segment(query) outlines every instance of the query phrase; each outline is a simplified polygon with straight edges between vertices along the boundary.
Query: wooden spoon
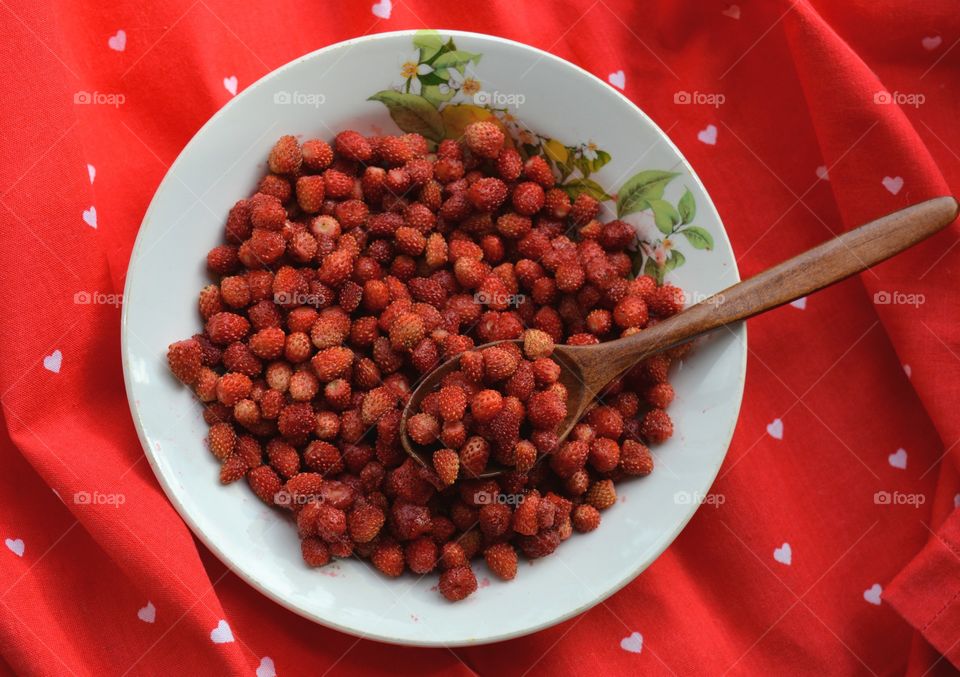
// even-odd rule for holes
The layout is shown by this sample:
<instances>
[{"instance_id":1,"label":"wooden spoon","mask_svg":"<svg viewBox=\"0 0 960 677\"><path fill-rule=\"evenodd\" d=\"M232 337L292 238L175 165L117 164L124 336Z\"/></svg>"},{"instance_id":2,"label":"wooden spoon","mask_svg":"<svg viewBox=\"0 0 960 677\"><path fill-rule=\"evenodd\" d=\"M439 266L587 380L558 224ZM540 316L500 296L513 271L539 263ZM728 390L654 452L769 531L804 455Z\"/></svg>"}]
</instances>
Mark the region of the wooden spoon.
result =
<instances>
[{"instance_id":1,"label":"wooden spoon","mask_svg":"<svg viewBox=\"0 0 960 677\"><path fill-rule=\"evenodd\" d=\"M885 216L856 228L744 281L740 282L673 316L629 337L590 346L557 345L551 357L561 366L561 382L568 392L567 415L558 430L560 441L566 437L601 390L614 379L647 357L693 339L717 328L743 320L795 300L860 272L900 252L934 234L955 220L958 212L957 200L950 196L931 199ZM408 454L425 466L432 467L432 449L421 448L409 439L406 429L407 418L418 412L422 398L436 389L443 377L459 367L459 356L451 359L430 373L412 393L403 412L400 428L401 443ZM482 477L493 477L509 469L489 465ZM479 346L477 350L503 342L494 342Z\"/></svg>"}]
</instances>

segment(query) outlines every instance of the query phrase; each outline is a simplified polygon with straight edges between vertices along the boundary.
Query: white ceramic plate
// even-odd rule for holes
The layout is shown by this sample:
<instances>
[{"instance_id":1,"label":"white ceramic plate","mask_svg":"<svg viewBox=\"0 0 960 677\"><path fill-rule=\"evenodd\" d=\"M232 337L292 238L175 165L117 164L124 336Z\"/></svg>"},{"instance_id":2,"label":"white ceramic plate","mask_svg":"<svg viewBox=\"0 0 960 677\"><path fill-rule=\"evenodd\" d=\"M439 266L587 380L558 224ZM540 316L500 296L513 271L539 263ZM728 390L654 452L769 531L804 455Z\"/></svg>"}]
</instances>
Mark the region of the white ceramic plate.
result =
<instances>
[{"instance_id":1,"label":"white ceramic plate","mask_svg":"<svg viewBox=\"0 0 960 677\"><path fill-rule=\"evenodd\" d=\"M193 395L169 375L165 359L167 345L202 329L195 309L197 293L207 281L205 253L221 241L226 213L235 200L250 194L265 170L267 152L280 134L329 137L349 127L365 133L398 132L386 103L407 112L397 117L404 126L421 125L427 134L452 134L473 116L489 115L489 106L505 109L542 137L524 136L525 141L550 145L555 158L574 168L568 182L603 163L589 178L620 197L620 208L630 211L652 203L667 230L687 188L696 207L696 218L675 228L701 227L713 239L713 249L697 249L706 243L702 231L671 235L669 250L649 208L624 217L637 226L654 260L672 261L667 277L695 300L738 281L737 267L719 216L698 178L670 140L646 115L612 87L570 63L522 44L479 34L442 31L443 43L433 34L406 32L381 34L336 44L298 59L254 83L216 114L186 146L160 185L141 226L129 266L122 325L123 368L132 415L147 456L168 497L195 534L237 574L278 603L306 617L341 631L393 643L448 646L494 642L539 630L590 608L635 578L673 541L709 490L730 442L742 398L746 358L745 328L718 332L673 372L677 399L670 409L678 434L654 451L658 467L650 477L618 484L620 503L605 512L600 530L568 539L553 556L522 566L514 582L500 583L479 563L480 590L462 603L448 604L435 589L436 575L387 580L356 558L313 571L302 563L297 535L285 515L260 503L242 481L223 488L218 483L218 465L204 447L206 428ZM401 69L411 60L425 80L411 79L411 93L421 92L420 99L377 93L406 87ZM678 172L666 185L642 187L653 175L627 180L645 170ZM515 136L530 134L499 111ZM619 204L610 200L603 205L608 219ZM452 37L457 50L439 46Z\"/></svg>"}]
</instances>

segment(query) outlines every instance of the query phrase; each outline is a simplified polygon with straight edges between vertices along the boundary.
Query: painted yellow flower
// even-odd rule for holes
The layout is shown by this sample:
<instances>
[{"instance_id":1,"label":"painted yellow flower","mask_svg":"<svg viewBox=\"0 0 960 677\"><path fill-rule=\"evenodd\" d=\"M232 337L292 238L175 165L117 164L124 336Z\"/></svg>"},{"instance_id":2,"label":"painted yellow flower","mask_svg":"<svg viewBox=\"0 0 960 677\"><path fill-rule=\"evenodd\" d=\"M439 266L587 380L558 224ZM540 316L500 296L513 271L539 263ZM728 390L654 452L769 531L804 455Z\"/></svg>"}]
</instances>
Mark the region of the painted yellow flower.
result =
<instances>
[{"instance_id":1,"label":"painted yellow flower","mask_svg":"<svg viewBox=\"0 0 960 677\"><path fill-rule=\"evenodd\" d=\"M471 77L467 77L463 82L461 89L464 95L472 95L480 91L481 85L479 81Z\"/></svg>"}]
</instances>

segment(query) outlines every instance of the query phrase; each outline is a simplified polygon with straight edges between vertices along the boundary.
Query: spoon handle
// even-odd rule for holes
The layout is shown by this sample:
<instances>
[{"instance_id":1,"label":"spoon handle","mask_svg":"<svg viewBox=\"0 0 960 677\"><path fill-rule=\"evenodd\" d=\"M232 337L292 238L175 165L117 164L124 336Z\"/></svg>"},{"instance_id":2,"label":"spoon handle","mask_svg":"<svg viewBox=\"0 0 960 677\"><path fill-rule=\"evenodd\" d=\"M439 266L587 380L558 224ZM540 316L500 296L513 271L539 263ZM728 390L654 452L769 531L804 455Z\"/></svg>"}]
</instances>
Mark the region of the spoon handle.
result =
<instances>
[{"instance_id":1,"label":"spoon handle","mask_svg":"<svg viewBox=\"0 0 960 677\"><path fill-rule=\"evenodd\" d=\"M721 326L743 320L802 297L862 271L902 251L941 230L957 218L958 204L954 197L946 196L931 199L887 215L858 227L737 284L642 332L608 344L604 357L605 370L615 377L647 356L690 340Z\"/></svg>"}]
</instances>

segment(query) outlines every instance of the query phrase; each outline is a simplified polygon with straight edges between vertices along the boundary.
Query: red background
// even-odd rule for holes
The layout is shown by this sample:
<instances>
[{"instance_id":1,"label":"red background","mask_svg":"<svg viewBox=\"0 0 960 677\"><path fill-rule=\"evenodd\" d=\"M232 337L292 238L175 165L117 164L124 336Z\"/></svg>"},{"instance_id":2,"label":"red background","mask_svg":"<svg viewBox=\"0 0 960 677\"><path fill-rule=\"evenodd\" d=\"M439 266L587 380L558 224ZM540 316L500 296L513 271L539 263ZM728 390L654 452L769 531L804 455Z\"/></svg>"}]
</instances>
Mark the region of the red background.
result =
<instances>
[{"instance_id":1,"label":"red background","mask_svg":"<svg viewBox=\"0 0 960 677\"><path fill-rule=\"evenodd\" d=\"M197 543L159 489L131 426L121 375L117 308L72 303L77 291L120 292L140 219L167 168L200 125L231 98L222 80L236 75L240 89L298 55L356 35L408 28L455 28L502 35L553 52L603 78L622 69L626 93L670 134L706 183L726 224L745 277L865 220L960 186L960 131L957 127L960 19L954 2L688 0L638 4L626 0L454 3L393 0L389 20L373 16L370 2L307 3L180 0L164 3L0 0L3 138L0 154L0 312L3 470L0 489L0 653L7 669L43 674L251 674L268 655L280 675L382 671L402 673L775 673L947 673L960 663L960 522L957 510L960 421L956 414L960 378L959 225L890 262L807 299L805 308L785 307L751 322L747 388L736 436L713 490L725 503L703 507L671 548L625 590L577 618L535 635L493 646L451 650L400 648L355 639L304 621L253 591ZM123 93L120 107L73 105L78 90ZM673 96L679 90L724 94L723 106L676 105ZM78 505L71 498L78 491L124 494L122 507ZM876 104L873 95L880 90L924 96L918 106ZM875 504L877 490L923 497L923 506ZM874 303L877 292L924 295L920 306ZM209 635L221 618L229 623L235 642L214 644ZM619 643L636 631L644 637L640 654L623 650ZM699 142L697 133L712 124L717 128L716 144ZM790 543L791 564L775 562L772 551ZM884 590L879 606L863 598L874 583ZM157 614L153 623L137 619L149 599ZM119 29L127 36L123 52L107 45ZM58 373L43 365L56 350L63 357ZM888 457L903 448L907 468L893 467ZM85 225L81 214L95 205L97 229ZM783 424L782 440L766 431L775 418Z\"/></svg>"}]
</instances>

